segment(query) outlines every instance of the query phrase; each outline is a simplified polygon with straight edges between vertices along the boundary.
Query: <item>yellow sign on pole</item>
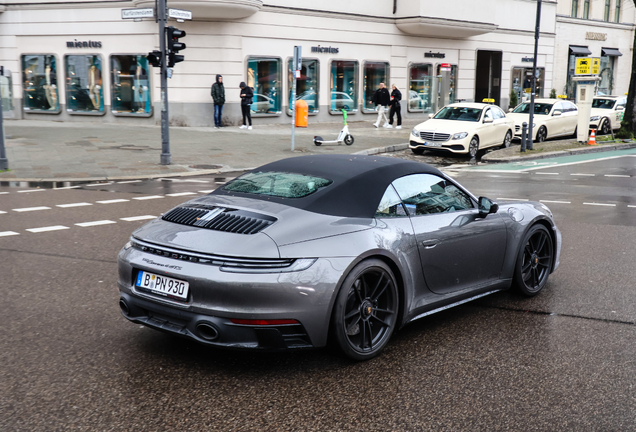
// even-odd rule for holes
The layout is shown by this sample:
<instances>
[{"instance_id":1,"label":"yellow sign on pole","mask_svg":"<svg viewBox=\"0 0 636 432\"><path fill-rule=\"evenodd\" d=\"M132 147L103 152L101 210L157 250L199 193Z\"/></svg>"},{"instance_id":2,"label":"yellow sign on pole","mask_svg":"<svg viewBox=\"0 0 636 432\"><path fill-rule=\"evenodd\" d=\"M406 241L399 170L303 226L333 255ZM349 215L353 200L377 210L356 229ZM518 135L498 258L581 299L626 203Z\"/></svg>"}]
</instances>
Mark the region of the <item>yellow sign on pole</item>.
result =
<instances>
[{"instance_id":1,"label":"yellow sign on pole","mask_svg":"<svg viewBox=\"0 0 636 432\"><path fill-rule=\"evenodd\" d=\"M600 58L584 57L580 57L576 59L576 64L575 75L598 75L600 72Z\"/></svg>"},{"instance_id":2,"label":"yellow sign on pole","mask_svg":"<svg viewBox=\"0 0 636 432\"><path fill-rule=\"evenodd\" d=\"M599 75L600 71L600 58L592 58L592 75Z\"/></svg>"}]
</instances>

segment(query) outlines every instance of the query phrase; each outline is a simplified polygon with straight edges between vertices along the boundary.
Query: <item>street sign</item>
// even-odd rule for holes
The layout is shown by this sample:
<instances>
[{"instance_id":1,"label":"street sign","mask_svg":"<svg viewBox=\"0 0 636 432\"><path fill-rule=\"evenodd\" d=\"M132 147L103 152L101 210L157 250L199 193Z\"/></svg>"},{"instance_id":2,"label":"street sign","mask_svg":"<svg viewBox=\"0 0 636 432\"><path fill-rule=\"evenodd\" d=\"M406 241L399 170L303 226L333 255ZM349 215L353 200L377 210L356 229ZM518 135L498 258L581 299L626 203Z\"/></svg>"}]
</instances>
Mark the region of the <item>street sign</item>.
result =
<instances>
[{"instance_id":1,"label":"street sign","mask_svg":"<svg viewBox=\"0 0 636 432\"><path fill-rule=\"evenodd\" d=\"M187 10L173 9L168 9L168 16L169 18L173 18L179 20L192 20L192 12Z\"/></svg>"},{"instance_id":2,"label":"street sign","mask_svg":"<svg viewBox=\"0 0 636 432\"><path fill-rule=\"evenodd\" d=\"M294 70L300 71L302 68L302 47L300 46L294 46L294 56L293 60Z\"/></svg>"},{"instance_id":3,"label":"street sign","mask_svg":"<svg viewBox=\"0 0 636 432\"><path fill-rule=\"evenodd\" d=\"M598 75L600 72L600 58L584 57L576 58L576 62L575 75Z\"/></svg>"},{"instance_id":4,"label":"street sign","mask_svg":"<svg viewBox=\"0 0 636 432\"><path fill-rule=\"evenodd\" d=\"M600 71L600 58L592 58L592 75L599 75Z\"/></svg>"},{"instance_id":5,"label":"street sign","mask_svg":"<svg viewBox=\"0 0 636 432\"><path fill-rule=\"evenodd\" d=\"M154 18L154 8L132 8L130 9L121 9L121 15L122 19L133 19L150 18Z\"/></svg>"},{"instance_id":6,"label":"street sign","mask_svg":"<svg viewBox=\"0 0 636 432\"><path fill-rule=\"evenodd\" d=\"M451 71L451 64L447 63L444 63L440 64L440 71Z\"/></svg>"}]
</instances>

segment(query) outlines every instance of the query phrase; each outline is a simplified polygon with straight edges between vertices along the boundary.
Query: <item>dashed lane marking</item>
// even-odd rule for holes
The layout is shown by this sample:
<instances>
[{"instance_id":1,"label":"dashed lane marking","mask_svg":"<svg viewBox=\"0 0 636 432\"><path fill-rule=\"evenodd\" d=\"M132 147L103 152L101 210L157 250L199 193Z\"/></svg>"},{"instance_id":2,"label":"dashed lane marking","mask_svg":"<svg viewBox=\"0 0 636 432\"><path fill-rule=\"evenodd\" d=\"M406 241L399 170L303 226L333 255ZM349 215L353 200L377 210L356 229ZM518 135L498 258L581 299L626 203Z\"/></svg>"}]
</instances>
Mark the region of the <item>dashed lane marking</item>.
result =
<instances>
[{"instance_id":1,"label":"dashed lane marking","mask_svg":"<svg viewBox=\"0 0 636 432\"><path fill-rule=\"evenodd\" d=\"M182 192L180 193L176 193L166 194L166 196L173 197L183 196L194 195L197 193L193 192Z\"/></svg>"},{"instance_id":2,"label":"dashed lane marking","mask_svg":"<svg viewBox=\"0 0 636 432\"><path fill-rule=\"evenodd\" d=\"M201 183L210 183L210 181L204 180L188 179L189 180L184 180L184 182Z\"/></svg>"},{"instance_id":3,"label":"dashed lane marking","mask_svg":"<svg viewBox=\"0 0 636 432\"><path fill-rule=\"evenodd\" d=\"M628 205L629 208L636 208L636 205Z\"/></svg>"},{"instance_id":4,"label":"dashed lane marking","mask_svg":"<svg viewBox=\"0 0 636 432\"><path fill-rule=\"evenodd\" d=\"M89 206L93 205L93 204L85 202L82 202L78 203L72 203L66 204L56 205L56 207L64 208L68 208L85 206Z\"/></svg>"},{"instance_id":5,"label":"dashed lane marking","mask_svg":"<svg viewBox=\"0 0 636 432\"><path fill-rule=\"evenodd\" d=\"M80 185L76 185L74 186L70 186L55 188L52 189L54 190L61 190L72 189L76 189L81 187Z\"/></svg>"},{"instance_id":6,"label":"dashed lane marking","mask_svg":"<svg viewBox=\"0 0 636 432\"><path fill-rule=\"evenodd\" d=\"M37 228L27 229L25 230L33 233L36 233L52 231L70 229L69 227L58 225L54 226L43 227Z\"/></svg>"},{"instance_id":7,"label":"dashed lane marking","mask_svg":"<svg viewBox=\"0 0 636 432\"><path fill-rule=\"evenodd\" d=\"M571 204L571 202L570 201L566 201L548 200L540 200L540 202L545 203L563 204Z\"/></svg>"},{"instance_id":8,"label":"dashed lane marking","mask_svg":"<svg viewBox=\"0 0 636 432\"><path fill-rule=\"evenodd\" d=\"M600 206L607 206L616 207L616 204L602 203L591 203L586 202L582 203L585 205Z\"/></svg>"},{"instance_id":9,"label":"dashed lane marking","mask_svg":"<svg viewBox=\"0 0 636 432\"><path fill-rule=\"evenodd\" d=\"M96 201L97 203L104 204L120 203L130 201L127 199L115 199L111 200L108 200Z\"/></svg>"},{"instance_id":10,"label":"dashed lane marking","mask_svg":"<svg viewBox=\"0 0 636 432\"><path fill-rule=\"evenodd\" d=\"M0 214L5 214L8 212L3 211L0 211Z\"/></svg>"},{"instance_id":11,"label":"dashed lane marking","mask_svg":"<svg viewBox=\"0 0 636 432\"><path fill-rule=\"evenodd\" d=\"M5 232L0 232L0 237L8 236L19 235L19 233L11 231L3 231Z\"/></svg>"},{"instance_id":12,"label":"dashed lane marking","mask_svg":"<svg viewBox=\"0 0 636 432\"><path fill-rule=\"evenodd\" d=\"M212 189L210 190L205 190L197 191L200 193L207 194L211 193L216 189Z\"/></svg>"},{"instance_id":13,"label":"dashed lane marking","mask_svg":"<svg viewBox=\"0 0 636 432\"><path fill-rule=\"evenodd\" d=\"M36 192L45 191L45 189L36 189L32 190L22 190L16 191L19 193L25 193Z\"/></svg>"},{"instance_id":14,"label":"dashed lane marking","mask_svg":"<svg viewBox=\"0 0 636 432\"><path fill-rule=\"evenodd\" d=\"M99 220L101 221L96 221L80 223L76 223L75 225L77 226L84 227L88 227L102 225L111 224L115 224L116 222L117 221L105 220Z\"/></svg>"},{"instance_id":15,"label":"dashed lane marking","mask_svg":"<svg viewBox=\"0 0 636 432\"><path fill-rule=\"evenodd\" d=\"M9 194L9 192L0 192L0 195Z\"/></svg>"},{"instance_id":16,"label":"dashed lane marking","mask_svg":"<svg viewBox=\"0 0 636 432\"><path fill-rule=\"evenodd\" d=\"M632 176L628 175L618 175L606 174L605 177L610 177L625 178L629 178Z\"/></svg>"},{"instance_id":17,"label":"dashed lane marking","mask_svg":"<svg viewBox=\"0 0 636 432\"><path fill-rule=\"evenodd\" d=\"M157 216L149 215L144 215L142 216L128 217L120 218L121 220L128 221L137 221L142 220L155 219L156 217Z\"/></svg>"},{"instance_id":18,"label":"dashed lane marking","mask_svg":"<svg viewBox=\"0 0 636 432\"><path fill-rule=\"evenodd\" d=\"M109 185L113 184L112 180L111 182L99 183L89 184L83 186L87 187L102 186Z\"/></svg>"},{"instance_id":19,"label":"dashed lane marking","mask_svg":"<svg viewBox=\"0 0 636 432\"><path fill-rule=\"evenodd\" d=\"M38 211L43 210L51 209L50 207L40 206L41 207L37 207L23 208L13 209L13 211L20 212Z\"/></svg>"},{"instance_id":20,"label":"dashed lane marking","mask_svg":"<svg viewBox=\"0 0 636 432\"><path fill-rule=\"evenodd\" d=\"M142 182L142 180L130 180L128 181L119 181L116 183L120 184L135 183Z\"/></svg>"},{"instance_id":21,"label":"dashed lane marking","mask_svg":"<svg viewBox=\"0 0 636 432\"><path fill-rule=\"evenodd\" d=\"M164 196L154 195L155 196L150 196L136 197L132 198L135 200L144 200L157 199L164 198Z\"/></svg>"},{"instance_id":22,"label":"dashed lane marking","mask_svg":"<svg viewBox=\"0 0 636 432\"><path fill-rule=\"evenodd\" d=\"M534 174L541 175L559 175L559 173L545 172L537 172Z\"/></svg>"},{"instance_id":23,"label":"dashed lane marking","mask_svg":"<svg viewBox=\"0 0 636 432\"><path fill-rule=\"evenodd\" d=\"M587 177L595 176L595 174L583 173L572 173L569 175L574 176L589 176Z\"/></svg>"}]
</instances>

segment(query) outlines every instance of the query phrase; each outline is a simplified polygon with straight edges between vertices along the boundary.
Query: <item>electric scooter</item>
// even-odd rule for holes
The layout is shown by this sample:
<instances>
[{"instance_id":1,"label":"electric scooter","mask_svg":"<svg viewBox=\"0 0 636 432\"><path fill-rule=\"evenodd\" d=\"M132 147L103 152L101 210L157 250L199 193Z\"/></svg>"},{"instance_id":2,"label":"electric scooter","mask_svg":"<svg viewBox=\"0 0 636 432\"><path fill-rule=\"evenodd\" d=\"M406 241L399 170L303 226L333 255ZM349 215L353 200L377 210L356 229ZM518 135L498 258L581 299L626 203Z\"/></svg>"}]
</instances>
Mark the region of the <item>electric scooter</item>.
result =
<instances>
[{"instance_id":1,"label":"electric scooter","mask_svg":"<svg viewBox=\"0 0 636 432\"><path fill-rule=\"evenodd\" d=\"M328 141L323 140L323 138L319 136L315 136L313 140L314 144L317 146L324 144L336 144L341 145L343 142L347 145L352 145L354 142L354 138L349 132L347 122L347 113L345 109L341 109L342 113L343 113L344 125L338 136L336 140Z\"/></svg>"}]
</instances>

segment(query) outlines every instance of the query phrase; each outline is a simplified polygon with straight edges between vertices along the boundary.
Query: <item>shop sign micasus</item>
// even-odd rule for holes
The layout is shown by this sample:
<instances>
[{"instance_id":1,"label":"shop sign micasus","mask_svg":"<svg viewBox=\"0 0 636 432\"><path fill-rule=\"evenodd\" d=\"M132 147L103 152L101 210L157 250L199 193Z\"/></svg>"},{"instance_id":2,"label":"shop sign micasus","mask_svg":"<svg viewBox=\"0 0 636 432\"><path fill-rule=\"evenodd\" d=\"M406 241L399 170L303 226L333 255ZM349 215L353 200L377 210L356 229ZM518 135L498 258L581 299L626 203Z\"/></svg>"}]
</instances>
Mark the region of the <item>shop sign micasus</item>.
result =
<instances>
[{"instance_id":1,"label":"shop sign micasus","mask_svg":"<svg viewBox=\"0 0 636 432\"><path fill-rule=\"evenodd\" d=\"M335 54L339 53L339 48L335 47L322 47L320 45L312 47L311 48L311 52L322 53L328 53Z\"/></svg>"},{"instance_id":2,"label":"shop sign micasus","mask_svg":"<svg viewBox=\"0 0 636 432\"><path fill-rule=\"evenodd\" d=\"M445 53L439 52L435 53L431 51L427 52L425 52L424 55L425 58L445 58Z\"/></svg>"},{"instance_id":3,"label":"shop sign micasus","mask_svg":"<svg viewBox=\"0 0 636 432\"><path fill-rule=\"evenodd\" d=\"M102 48L102 42L100 41L79 41L76 39L73 41L67 41L66 43L66 47L69 48Z\"/></svg>"}]
</instances>

